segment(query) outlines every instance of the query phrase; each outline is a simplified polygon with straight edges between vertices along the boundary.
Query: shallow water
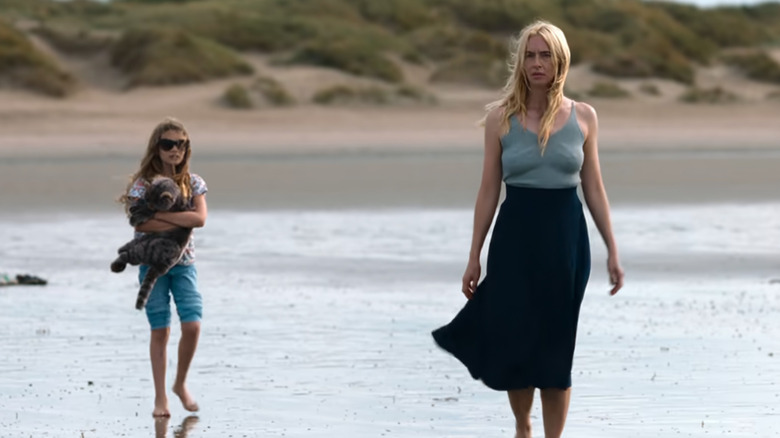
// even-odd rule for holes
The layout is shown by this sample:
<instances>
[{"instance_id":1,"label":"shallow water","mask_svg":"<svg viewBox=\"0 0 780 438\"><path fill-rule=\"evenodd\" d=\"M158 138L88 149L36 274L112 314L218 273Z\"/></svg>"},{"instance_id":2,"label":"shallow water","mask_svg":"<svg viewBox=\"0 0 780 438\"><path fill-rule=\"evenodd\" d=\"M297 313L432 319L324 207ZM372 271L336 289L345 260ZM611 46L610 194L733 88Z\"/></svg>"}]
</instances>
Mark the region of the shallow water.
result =
<instances>
[{"instance_id":1,"label":"shallow water","mask_svg":"<svg viewBox=\"0 0 780 438\"><path fill-rule=\"evenodd\" d=\"M212 209L207 227L196 232L199 279L205 302L203 333L190 377L190 386L203 408L188 437L333 436L475 437L512 436L512 420L505 396L471 380L463 366L433 346L429 331L448 321L463 304L459 283L470 239L471 210L377 210L240 212ZM594 265L580 320L567 437L751 436L780 436L780 283L780 204L734 205L615 209L613 220L629 282L617 297L607 297L602 245L591 223ZM116 249L131 236L122 214L38 218L19 215L0 218L0 271L34 273L50 280L49 286L0 288L0 437L54 437L155 436L145 316L133 309L137 284L135 270L117 275L107 269ZM188 414L171 398L172 420L161 428L170 437ZM533 411L536 436L543 436L538 398ZM176 351L174 342L169 347L169 379L173 379Z\"/></svg>"}]
</instances>

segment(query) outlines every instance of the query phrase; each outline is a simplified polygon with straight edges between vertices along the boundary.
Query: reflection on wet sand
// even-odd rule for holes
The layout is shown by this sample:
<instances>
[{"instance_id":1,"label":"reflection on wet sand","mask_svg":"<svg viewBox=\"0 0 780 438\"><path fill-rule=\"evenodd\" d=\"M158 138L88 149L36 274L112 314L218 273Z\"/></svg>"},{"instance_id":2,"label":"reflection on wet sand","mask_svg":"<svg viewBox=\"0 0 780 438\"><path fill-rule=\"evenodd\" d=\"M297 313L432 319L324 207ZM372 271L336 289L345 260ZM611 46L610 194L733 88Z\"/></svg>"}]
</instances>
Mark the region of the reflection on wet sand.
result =
<instances>
[{"instance_id":1,"label":"reflection on wet sand","mask_svg":"<svg viewBox=\"0 0 780 438\"><path fill-rule=\"evenodd\" d=\"M173 431L173 438L187 438L189 433L199 421L199 417L195 415L191 415L184 418L179 426ZM154 419L155 435L156 438L166 438L168 437L167 433L169 428L170 417L157 417Z\"/></svg>"}]
</instances>

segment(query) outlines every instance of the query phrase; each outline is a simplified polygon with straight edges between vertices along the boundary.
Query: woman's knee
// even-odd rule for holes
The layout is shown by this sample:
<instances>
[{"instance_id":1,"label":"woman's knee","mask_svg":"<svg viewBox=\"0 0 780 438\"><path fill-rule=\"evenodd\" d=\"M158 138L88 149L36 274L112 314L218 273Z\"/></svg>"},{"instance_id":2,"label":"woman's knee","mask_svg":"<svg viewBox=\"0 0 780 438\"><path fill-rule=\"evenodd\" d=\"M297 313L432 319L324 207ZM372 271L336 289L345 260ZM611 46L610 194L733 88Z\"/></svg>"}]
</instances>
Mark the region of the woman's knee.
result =
<instances>
[{"instance_id":1,"label":"woman's knee","mask_svg":"<svg viewBox=\"0 0 780 438\"><path fill-rule=\"evenodd\" d=\"M567 403L571 392L571 388L547 388L540 391L540 396L543 404L546 403Z\"/></svg>"},{"instance_id":2,"label":"woman's knee","mask_svg":"<svg viewBox=\"0 0 780 438\"><path fill-rule=\"evenodd\" d=\"M511 390L507 392L513 411L530 412L533 402L535 388L531 387L525 389L515 390Z\"/></svg>"}]
</instances>

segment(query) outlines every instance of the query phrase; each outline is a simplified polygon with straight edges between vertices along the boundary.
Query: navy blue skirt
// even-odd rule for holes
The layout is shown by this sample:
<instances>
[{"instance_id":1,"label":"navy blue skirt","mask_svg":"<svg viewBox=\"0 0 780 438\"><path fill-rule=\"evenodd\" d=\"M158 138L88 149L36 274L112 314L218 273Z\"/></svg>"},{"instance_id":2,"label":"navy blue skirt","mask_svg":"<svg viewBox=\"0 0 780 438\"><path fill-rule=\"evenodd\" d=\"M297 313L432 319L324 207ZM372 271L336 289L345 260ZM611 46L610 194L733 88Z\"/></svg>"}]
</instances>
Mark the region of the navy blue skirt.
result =
<instances>
[{"instance_id":1,"label":"navy blue skirt","mask_svg":"<svg viewBox=\"0 0 780 438\"><path fill-rule=\"evenodd\" d=\"M571 373L579 312L590 271L590 252L587 228L582 206L575 188L557 189L522 188L507 186L505 199L500 208L490 242L485 276L474 295L450 323L432 332L434 339L439 346L453 355L465 365L474 379L481 379L486 386L497 390L507 390L529 388L567 388L571 386Z\"/></svg>"}]
</instances>

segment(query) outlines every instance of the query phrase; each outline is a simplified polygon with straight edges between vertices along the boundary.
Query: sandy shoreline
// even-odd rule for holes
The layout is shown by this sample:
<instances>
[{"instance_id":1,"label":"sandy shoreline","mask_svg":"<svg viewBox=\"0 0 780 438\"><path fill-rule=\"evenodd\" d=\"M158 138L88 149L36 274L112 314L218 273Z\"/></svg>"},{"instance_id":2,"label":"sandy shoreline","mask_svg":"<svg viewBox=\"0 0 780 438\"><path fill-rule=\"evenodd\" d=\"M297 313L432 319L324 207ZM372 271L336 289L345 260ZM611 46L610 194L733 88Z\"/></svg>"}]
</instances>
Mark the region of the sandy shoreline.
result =
<instances>
[{"instance_id":1,"label":"sandy shoreline","mask_svg":"<svg viewBox=\"0 0 780 438\"><path fill-rule=\"evenodd\" d=\"M482 156L479 151L442 151L406 151L373 152L369 151L311 154L238 153L230 156L200 151L193 158L192 169L206 179L209 186L209 205L212 210L338 209L415 208L472 208L479 183ZM755 150L748 152L702 151L687 153L637 153L604 152L601 156L602 170L611 202L615 207L646 204L729 203L773 202L778 199L776 189L780 184L780 152L772 150ZM115 155L73 155L3 158L0 162L0 215L92 211L116 211L121 208L112 201L124 190L127 178L138 164L139 157Z\"/></svg>"},{"instance_id":2,"label":"sandy shoreline","mask_svg":"<svg viewBox=\"0 0 780 438\"><path fill-rule=\"evenodd\" d=\"M0 157L106 153L136 155L143 146L152 127L165 116L174 115L185 122L196 145L207 151L223 154L254 152L279 153L339 152L361 150L481 150L482 132L475 122L483 115L483 105L495 98L495 92L484 90L461 91L445 90L442 104L434 106L325 107L308 104L289 108L240 111L221 108L207 90L216 94L222 85L218 82L202 86L170 87L164 90L148 88L125 93L110 93L90 90L62 102L17 91L0 90ZM771 101L738 103L726 105L692 105L666 100L648 101L587 99L599 113L601 151L656 151L776 149L780 128L776 123L780 103Z\"/></svg>"},{"instance_id":3,"label":"sandy shoreline","mask_svg":"<svg viewBox=\"0 0 780 438\"><path fill-rule=\"evenodd\" d=\"M232 111L192 101L192 87L174 87L154 99L154 89L143 89L121 96L88 92L68 101L56 101L3 90L0 116L0 213L100 210L117 208L111 201L123 190L126 177L136 169L151 127L165 115L175 114L187 124L194 144L192 169L205 177L210 187L209 201L211 207L250 210L323 208L472 207L479 182L482 156L482 133L475 123L491 93L483 92L456 98L439 107L341 108L330 109L311 105L278 110ZM616 205L651 203L722 202L757 202L777 200L773 187L780 186L780 128L776 123L777 106L770 103L699 106L671 103L594 101L600 116L600 145L603 173L611 201ZM149 99L156 104L150 109L144 103Z\"/></svg>"}]
</instances>

